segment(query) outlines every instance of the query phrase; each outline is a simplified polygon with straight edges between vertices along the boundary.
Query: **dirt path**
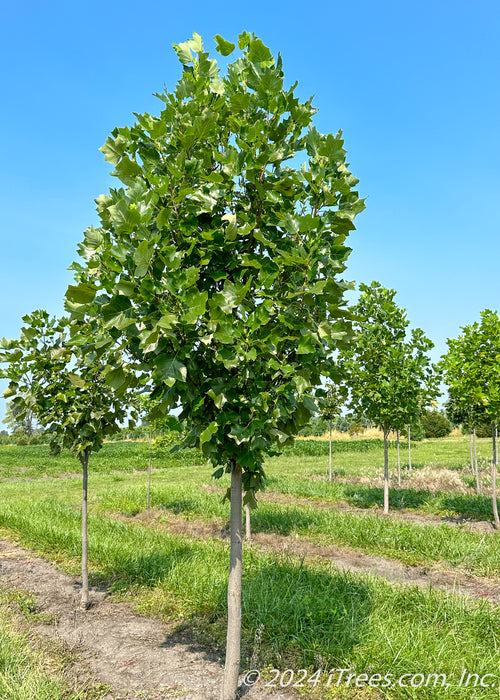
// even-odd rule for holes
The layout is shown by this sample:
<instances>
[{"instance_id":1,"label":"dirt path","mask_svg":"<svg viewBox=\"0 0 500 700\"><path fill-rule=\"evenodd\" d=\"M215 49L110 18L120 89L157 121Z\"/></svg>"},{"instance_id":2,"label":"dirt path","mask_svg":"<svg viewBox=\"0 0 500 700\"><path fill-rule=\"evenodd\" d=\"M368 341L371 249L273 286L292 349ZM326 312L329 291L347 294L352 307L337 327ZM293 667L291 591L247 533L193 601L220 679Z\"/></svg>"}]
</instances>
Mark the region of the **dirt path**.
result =
<instances>
[{"instance_id":1,"label":"dirt path","mask_svg":"<svg viewBox=\"0 0 500 700\"><path fill-rule=\"evenodd\" d=\"M392 583L436 588L450 593L484 599L494 604L500 604L500 582L443 569L436 566L426 569L414 566L409 566L397 561L363 553L343 547L318 545L301 538L293 538L273 533L253 533L251 542L246 546L254 546L277 552L283 551L301 557L326 559L340 569L357 573L366 573L380 576ZM190 520L169 513L165 523L165 511L152 511L152 520L155 526L165 528L173 533L203 538L216 537L229 538L229 532L222 527L222 521L206 522L198 520ZM127 521L149 521L145 512L132 518L117 514L114 516Z\"/></svg>"},{"instance_id":2,"label":"dirt path","mask_svg":"<svg viewBox=\"0 0 500 700\"><path fill-rule=\"evenodd\" d=\"M79 583L33 553L6 540L0 540L0 585L5 588L21 589L36 594L38 611L53 616L54 624L36 624L34 632L56 639L77 654L79 660L71 668L71 677L83 684L89 680L111 685L112 689L106 696L106 700L157 700L178 697L194 700L218 700L223 668L219 658L201 645L190 632L176 632L166 623L132 613L128 604L112 602L105 590L92 591L92 607L86 612L79 610ZM257 683L244 694L250 700L262 700L267 697L276 700L291 700L295 695L288 691L273 692Z\"/></svg>"}]
</instances>

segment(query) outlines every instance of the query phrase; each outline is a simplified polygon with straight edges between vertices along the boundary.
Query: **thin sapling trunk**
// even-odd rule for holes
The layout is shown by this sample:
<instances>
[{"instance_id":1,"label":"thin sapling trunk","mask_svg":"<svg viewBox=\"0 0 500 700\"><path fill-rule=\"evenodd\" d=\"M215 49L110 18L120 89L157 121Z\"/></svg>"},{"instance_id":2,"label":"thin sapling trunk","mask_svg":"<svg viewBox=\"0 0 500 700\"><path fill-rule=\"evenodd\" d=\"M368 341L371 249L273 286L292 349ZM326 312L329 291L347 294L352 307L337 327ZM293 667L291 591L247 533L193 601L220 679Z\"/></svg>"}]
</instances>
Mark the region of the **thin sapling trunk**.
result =
<instances>
[{"instance_id":1,"label":"thin sapling trunk","mask_svg":"<svg viewBox=\"0 0 500 700\"><path fill-rule=\"evenodd\" d=\"M472 432L471 428L469 426L469 436L470 456L470 460L471 470L474 474L474 466L473 453Z\"/></svg>"},{"instance_id":2,"label":"thin sapling trunk","mask_svg":"<svg viewBox=\"0 0 500 700\"><path fill-rule=\"evenodd\" d=\"M88 561L88 473L88 465L90 453L86 450L78 455L82 465L83 473L82 502L82 557L81 561L82 577L81 607L85 609L89 606Z\"/></svg>"},{"instance_id":3,"label":"thin sapling trunk","mask_svg":"<svg viewBox=\"0 0 500 700\"><path fill-rule=\"evenodd\" d=\"M150 514L150 503L151 483L152 461L152 432L150 429L149 434L149 452L148 475L147 499L147 511L148 517Z\"/></svg>"},{"instance_id":4,"label":"thin sapling trunk","mask_svg":"<svg viewBox=\"0 0 500 700\"><path fill-rule=\"evenodd\" d=\"M481 491L480 486L479 472L478 465L477 451L476 436L476 429L474 426L473 433L473 437L474 459L475 471L476 483L477 495L480 495Z\"/></svg>"},{"instance_id":5,"label":"thin sapling trunk","mask_svg":"<svg viewBox=\"0 0 500 700\"><path fill-rule=\"evenodd\" d=\"M411 427L412 426L408 425L408 445L409 465L409 470L413 469L412 468L411 453Z\"/></svg>"},{"instance_id":6,"label":"thin sapling trunk","mask_svg":"<svg viewBox=\"0 0 500 700\"><path fill-rule=\"evenodd\" d=\"M250 505L246 502L245 509L245 518L246 538L247 540L251 540L251 514Z\"/></svg>"},{"instance_id":7,"label":"thin sapling trunk","mask_svg":"<svg viewBox=\"0 0 500 700\"><path fill-rule=\"evenodd\" d=\"M384 426L383 430L384 438L384 513L387 514L389 513L389 478L388 455L388 429Z\"/></svg>"},{"instance_id":8,"label":"thin sapling trunk","mask_svg":"<svg viewBox=\"0 0 500 700\"><path fill-rule=\"evenodd\" d=\"M400 449L400 434L399 430L396 431L397 449L397 455L398 477L398 486L401 487L401 470Z\"/></svg>"},{"instance_id":9,"label":"thin sapling trunk","mask_svg":"<svg viewBox=\"0 0 500 700\"><path fill-rule=\"evenodd\" d=\"M497 497L497 428L497 424L495 423L492 428L493 450L492 479L492 500L494 520L495 528L500 530L500 521L498 512Z\"/></svg>"},{"instance_id":10,"label":"thin sapling trunk","mask_svg":"<svg viewBox=\"0 0 500 700\"><path fill-rule=\"evenodd\" d=\"M231 473L231 496L230 515L231 533L230 556L230 565L228 587L228 619L226 649L226 655L221 700L235 700L237 692L240 663L241 623L241 596L242 574L242 469L233 459Z\"/></svg>"},{"instance_id":11,"label":"thin sapling trunk","mask_svg":"<svg viewBox=\"0 0 500 700\"><path fill-rule=\"evenodd\" d=\"M329 421L329 481L332 481L332 423L333 422Z\"/></svg>"}]
</instances>

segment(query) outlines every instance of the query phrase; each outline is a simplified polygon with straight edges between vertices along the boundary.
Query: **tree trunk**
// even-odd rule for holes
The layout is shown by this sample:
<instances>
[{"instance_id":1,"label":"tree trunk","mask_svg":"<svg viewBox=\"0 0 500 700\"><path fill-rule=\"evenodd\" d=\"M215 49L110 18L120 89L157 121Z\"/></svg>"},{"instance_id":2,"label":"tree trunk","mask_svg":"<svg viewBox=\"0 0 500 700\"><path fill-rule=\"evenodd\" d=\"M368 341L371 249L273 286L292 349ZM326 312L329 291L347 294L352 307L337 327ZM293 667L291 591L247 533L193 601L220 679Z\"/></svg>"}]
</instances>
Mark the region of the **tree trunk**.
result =
<instances>
[{"instance_id":1,"label":"tree trunk","mask_svg":"<svg viewBox=\"0 0 500 700\"><path fill-rule=\"evenodd\" d=\"M401 487L401 470L400 449L400 434L399 430L396 431L397 447L397 455L398 477L398 486Z\"/></svg>"},{"instance_id":2,"label":"tree trunk","mask_svg":"<svg viewBox=\"0 0 500 700\"><path fill-rule=\"evenodd\" d=\"M412 426L408 425L408 443L409 463L409 470L413 469L412 468L411 453L411 427Z\"/></svg>"},{"instance_id":3,"label":"tree trunk","mask_svg":"<svg viewBox=\"0 0 500 700\"><path fill-rule=\"evenodd\" d=\"M384 513L387 514L389 513L389 480L388 457L388 429L384 426L383 430L384 436Z\"/></svg>"},{"instance_id":4,"label":"tree trunk","mask_svg":"<svg viewBox=\"0 0 500 700\"><path fill-rule=\"evenodd\" d=\"M332 423L333 422L329 421L329 481L332 481Z\"/></svg>"},{"instance_id":5,"label":"tree trunk","mask_svg":"<svg viewBox=\"0 0 500 700\"><path fill-rule=\"evenodd\" d=\"M473 450L472 439L472 431L470 427L469 428L469 439L470 453L470 457L471 471L474 472Z\"/></svg>"},{"instance_id":6,"label":"tree trunk","mask_svg":"<svg viewBox=\"0 0 500 700\"><path fill-rule=\"evenodd\" d=\"M248 502L245 506L245 518L246 538L247 540L251 540L251 511Z\"/></svg>"},{"instance_id":7,"label":"tree trunk","mask_svg":"<svg viewBox=\"0 0 500 700\"><path fill-rule=\"evenodd\" d=\"M492 482L492 500L495 528L500 530L500 521L498 512L497 499L497 428L497 424L495 423L492 428L493 448Z\"/></svg>"},{"instance_id":8,"label":"tree trunk","mask_svg":"<svg viewBox=\"0 0 500 700\"><path fill-rule=\"evenodd\" d=\"M81 607L85 609L88 608L89 602L88 567L88 510L87 506L88 500L88 465L90 453L86 450L78 455L82 465L83 473L82 504L82 557L81 561L82 579L81 602Z\"/></svg>"},{"instance_id":9,"label":"tree trunk","mask_svg":"<svg viewBox=\"0 0 500 700\"><path fill-rule=\"evenodd\" d=\"M231 530L230 563L228 587L228 616L226 654L221 700L235 700L237 692L240 663L241 621L241 590L242 568L242 469L233 459L231 473L231 511L230 518Z\"/></svg>"},{"instance_id":10,"label":"tree trunk","mask_svg":"<svg viewBox=\"0 0 500 700\"><path fill-rule=\"evenodd\" d=\"M474 465L476 481L476 485L477 495L480 495L481 492L478 465L477 451L476 436L476 429L474 426L473 433L473 438L474 460Z\"/></svg>"},{"instance_id":11,"label":"tree trunk","mask_svg":"<svg viewBox=\"0 0 500 700\"><path fill-rule=\"evenodd\" d=\"M151 483L152 461L152 432L150 429L149 434L149 452L148 475L147 499L147 511L148 517L150 514L150 503Z\"/></svg>"}]
</instances>

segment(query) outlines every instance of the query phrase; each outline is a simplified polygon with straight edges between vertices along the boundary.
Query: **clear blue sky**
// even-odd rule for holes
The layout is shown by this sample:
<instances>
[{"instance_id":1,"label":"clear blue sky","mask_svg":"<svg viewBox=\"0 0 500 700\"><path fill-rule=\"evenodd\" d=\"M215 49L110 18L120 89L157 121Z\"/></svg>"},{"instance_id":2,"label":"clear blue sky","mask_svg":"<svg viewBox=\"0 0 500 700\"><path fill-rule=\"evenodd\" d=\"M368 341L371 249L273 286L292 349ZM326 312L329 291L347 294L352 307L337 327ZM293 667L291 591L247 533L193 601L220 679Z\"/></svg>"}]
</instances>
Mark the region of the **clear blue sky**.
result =
<instances>
[{"instance_id":1,"label":"clear blue sky","mask_svg":"<svg viewBox=\"0 0 500 700\"><path fill-rule=\"evenodd\" d=\"M478 319L481 308L499 309L500 99L500 6L493 0L436 0L418 3L363 0L352 3L321 0L309 5L289 0L241 3L192 0L182 10L179 3L121 0L117 2L39 2L20 0L3 4L0 31L1 98L0 123L1 289L0 336L17 337L23 314L42 307L55 314L62 314L62 297L71 278L68 268L86 226L97 223L93 199L117 183L98 149L114 126L133 123L133 112L159 112L160 104L151 94L174 86L181 70L171 43L187 40L195 30L205 38L205 47L215 54L213 36L218 33L233 41L242 30L254 31L274 52L281 51L287 84L298 80L302 98L315 94L316 126L324 132L343 130L352 170L359 178L361 195L367 197L367 210L357 218L357 230L352 236L348 277L359 282L375 279L397 290L396 302L407 309L412 325L421 327L436 343L435 360L446 348L446 338L458 335L460 326Z\"/></svg>"}]
</instances>

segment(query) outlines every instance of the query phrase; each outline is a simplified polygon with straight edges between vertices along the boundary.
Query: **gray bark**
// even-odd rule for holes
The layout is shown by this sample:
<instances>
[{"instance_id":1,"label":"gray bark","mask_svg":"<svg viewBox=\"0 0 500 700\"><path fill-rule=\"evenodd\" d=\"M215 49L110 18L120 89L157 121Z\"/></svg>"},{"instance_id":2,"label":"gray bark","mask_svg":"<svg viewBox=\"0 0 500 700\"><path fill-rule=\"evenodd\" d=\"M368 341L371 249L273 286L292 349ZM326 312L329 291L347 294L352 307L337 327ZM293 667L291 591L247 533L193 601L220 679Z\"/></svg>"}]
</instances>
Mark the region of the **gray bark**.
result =
<instances>
[{"instance_id":1,"label":"gray bark","mask_svg":"<svg viewBox=\"0 0 500 700\"><path fill-rule=\"evenodd\" d=\"M396 431L397 447L397 455L398 477L398 486L401 487L401 470L400 449L400 434L399 430Z\"/></svg>"},{"instance_id":2,"label":"gray bark","mask_svg":"<svg viewBox=\"0 0 500 700\"><path fill-rule=\"evenodd\" d=\"M88 561L88 473L88 465L90 453L86 450L78 455L82 465L83 473L82 502L82 556L81 561L82 579L81 602L81 607L85 609L89 606Z\"/></svg>"},{"instance_id":3,"label":"gray bark","mask_svg":"<svg viewBox=\"0 0 500 700\"><path fill-rule=\"evenodd\" d=\"M497 497L497 435L497 424L495 423L492 428L493 450L492 479L492 500L494 521L496 529L500 529L500 521L498 512Z\"/></svg>"},{"instance_id":4,"label":"gray bark","mask_svg":"<svg viewBox=\"0 0 500 700\"><path fill-rule=\"evenodd\" d=\"M412 468L411 453L411 427L412 426L408 425L408 444L409 464L409 470L413 469Z\"/></svg>"},{"instance_id":5,"label":"gray bark","mask_svg":"<svg viewBox=\"0 0 500 700\"><path fill-rule=\"evenodd\" d=\"M387 514L389 513L389 479L388 456L388 429L384 426L383 430L384 436L384 513Z\"/></svg>"},{"instance_id":6,"label":"gray bark","mask_svg":"<svg viewBox=\"0 0 500 700\"><path fill-rule=\"evenodd\" d=\"M231 497L230 518L231 530L230 563L228 587L228 618L225 667L221 695L221 700L236 700L240 663L241 627L241 590L242 568L242 469L233 459L231 473Z\"/></svg>"},{"instance_id":7,"label":"gray bark","mask_svg":"<svg viewBox=\"0 0 500 700\"><path fill-rule=\"evenodd\" d=\"M480 484L477 453L476 434L476 429L474 426L473 433L473 438L474 460L474 464L476 481L476 485L477 495L480 495L481 491Z\"/></svg>"},{"instance_id":8,"label":"gray bark","mask_svg":"<svg viewBox=\"0 0 500 700\"><path fill-rule=\"evenodd\" d=\"M470 427L469 428L469 439L470 453L470 457L471 471L475 472L474 471L474 467L473 452L472 435L472 431Z\"/></svg>"},{"instance_id":9,"label":"gray bark","mask_svg":"<svg viewBox=\"0 0 500 700\"><path fill-rule=\"evenodd\" d=\"M246 538L247 540L251 540L251 511L248 502L245 506L245 520Z\"/></svg>"},{"instance_id":10,"label":"gray bark","mask_svg":"<svg viewBox=\"0 0 500 700\"><path fill-rule=\"evenodd\" d=\"M332 481L332 423L333 422L329 421L329 481Z\"/></svg>"},{"instance_id":11,"label":"gray bark","mask_svg":"<svg viewBox=\"0 0 500 700\"><path fill-rule=\"evenodd\" d=\"M150 429L149 434L149 452L148 475L147 499L147 510L148 516L150 513L150 503L151 483L152 461L152 433Z\"/></svg>"}]
</instances>

